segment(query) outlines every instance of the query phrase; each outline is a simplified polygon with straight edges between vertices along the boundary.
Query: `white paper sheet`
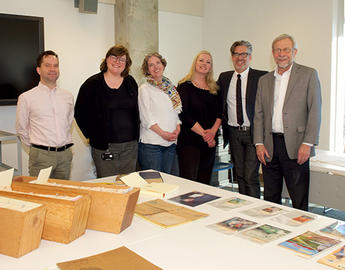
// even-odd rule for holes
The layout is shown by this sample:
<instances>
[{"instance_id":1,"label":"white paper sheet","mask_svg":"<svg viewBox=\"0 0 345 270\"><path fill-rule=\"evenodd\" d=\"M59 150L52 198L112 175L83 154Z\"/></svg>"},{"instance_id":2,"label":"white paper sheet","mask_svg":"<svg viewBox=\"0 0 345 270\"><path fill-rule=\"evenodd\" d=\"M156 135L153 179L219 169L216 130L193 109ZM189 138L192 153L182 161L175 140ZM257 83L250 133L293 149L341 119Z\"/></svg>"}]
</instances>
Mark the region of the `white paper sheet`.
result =
<instances>
[{"instance_id":1,"label":"white paper sheet","mask_svg":"<svg viewBox=\"0 0 345 270\"><path fill-rule=\"evenodd\" d=\"M14 172L14 168L11 168L11 169L4 171L0 172L0 189L5 190L12 190L11 188L12 180Z\"/></svg>"},{"instance_id":2,"label":"white paper sheet","mask_svg":"<svg viewBox=\"0 0 345 270\"><path fill-rule=\"evenodd\" d=\"M38 184L43 184L47 183L50 175L51 174L52 166L49 167L45 169L41 169L38 176L36 181L34 182Z\"/></svg>"}]
</instances>

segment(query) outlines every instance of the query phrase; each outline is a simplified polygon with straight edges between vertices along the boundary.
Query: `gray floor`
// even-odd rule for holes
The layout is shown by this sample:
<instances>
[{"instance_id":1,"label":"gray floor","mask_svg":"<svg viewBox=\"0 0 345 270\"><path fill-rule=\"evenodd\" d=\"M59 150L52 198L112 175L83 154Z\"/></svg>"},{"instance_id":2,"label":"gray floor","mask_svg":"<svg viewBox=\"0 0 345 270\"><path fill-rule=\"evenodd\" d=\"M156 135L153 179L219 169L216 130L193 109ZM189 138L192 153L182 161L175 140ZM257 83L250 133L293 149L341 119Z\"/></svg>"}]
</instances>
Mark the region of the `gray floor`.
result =
<instances>
[{"instance_id":1,"label":"gray floor","mask_svg":"<svg viewBox=\"0 0 345 270\"><path fill-rule=\"evenodd\" d=\"M340 210L334 209L324 209L324 207L315 205L310 205L309 207L309 211L316 214L322 215L340 220L345 221L345 212Z\"/></svg>"},{"instance_id":2,"label":"gray floor","mask_svg":"<svg viewBox=\"0 0 345 270\"><path fill-rule=\"evenodd\" d=\"M328 209L322 206L317 205L313 204L310 204L309 207L309 212L325 216L333 218L340 220L345 221L345 212L340 210L334 209ZM230 186L223 186L222 189L226 189L227 190L232 191L232 187ZM286 202L283 200L284 205L286 206L290 206L292 205L288 202ZM237 192L237 186L235 183L234 191Z\"/></svg>"}]
</instances>

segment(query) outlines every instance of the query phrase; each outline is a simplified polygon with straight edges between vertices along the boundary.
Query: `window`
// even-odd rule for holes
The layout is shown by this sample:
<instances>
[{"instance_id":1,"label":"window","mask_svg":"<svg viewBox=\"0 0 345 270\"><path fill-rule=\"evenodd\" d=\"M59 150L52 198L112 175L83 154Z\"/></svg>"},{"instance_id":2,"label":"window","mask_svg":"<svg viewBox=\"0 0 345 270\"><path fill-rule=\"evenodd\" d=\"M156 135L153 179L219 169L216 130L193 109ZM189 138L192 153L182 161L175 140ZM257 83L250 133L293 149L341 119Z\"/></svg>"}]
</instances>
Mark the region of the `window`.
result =
<instances>
[{"instance_id":1,"label":"window","mask_svg":"<svg viewBox=\"0 0 345 270\"><path fill-rule=\"evenodd\" d=\"M332 82L331 111L330 150L339 153L345 153L345 75L345 42L344 38L345 18L345 0L337 1L338 7L334 9L336 13L334 17L334 24L333 35L334 37L332 51L333 52L332 59Z\"/></svg>"}]
</instances>

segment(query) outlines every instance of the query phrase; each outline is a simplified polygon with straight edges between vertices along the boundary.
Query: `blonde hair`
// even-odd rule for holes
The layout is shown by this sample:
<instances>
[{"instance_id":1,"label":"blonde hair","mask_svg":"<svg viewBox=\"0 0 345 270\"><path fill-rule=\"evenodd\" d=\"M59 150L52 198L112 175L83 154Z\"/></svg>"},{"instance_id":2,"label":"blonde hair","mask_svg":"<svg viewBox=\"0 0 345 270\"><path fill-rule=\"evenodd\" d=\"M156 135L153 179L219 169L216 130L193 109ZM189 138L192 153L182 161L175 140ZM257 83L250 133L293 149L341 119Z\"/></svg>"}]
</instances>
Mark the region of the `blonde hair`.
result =
<instances>
[{"instance_id":1,"label":"blonde hair","mask_svg":"<svg viewBox=\"0 0 345 270\"><path fill-rule=\"evenodd\" d=\"M218 86L216 82L213 78L213 61L212 56L209 51L203 50L197 54L192 63L192 65L188 74L179 81L178 83L181 84L187 81L192 81L195 74L196 64L197 61L200 55L205 54L210 56L211 60L211 68L206 77L206 83L208 86L210 90L208 91L212 94L217 94L218 88Z\"/></svg>"}]
</instances>

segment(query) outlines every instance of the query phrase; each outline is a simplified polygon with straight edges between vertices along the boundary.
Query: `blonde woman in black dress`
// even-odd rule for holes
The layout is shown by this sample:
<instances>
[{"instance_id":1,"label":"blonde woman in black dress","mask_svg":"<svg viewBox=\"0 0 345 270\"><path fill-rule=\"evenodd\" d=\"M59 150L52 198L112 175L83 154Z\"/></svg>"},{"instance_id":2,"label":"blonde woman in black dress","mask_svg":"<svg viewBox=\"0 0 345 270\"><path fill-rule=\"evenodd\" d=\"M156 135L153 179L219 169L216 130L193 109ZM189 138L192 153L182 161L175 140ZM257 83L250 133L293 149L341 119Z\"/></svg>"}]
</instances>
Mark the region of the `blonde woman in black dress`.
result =
<instances>
[{"instance_id":1,"label":"blonde woman in black dress","mask_svg":"<svg viewBox=\"0 0 345 270\"><path fill-rule=\"evenodd\" d=\"M210 183L213 165L214 165L217 140L217 134L221 121L221 99L218 93L218 87L213 77L213 64L211 54L207 51L202 51L198 53L193 62L189 73L179 82L177 89L181 98L183 112L179 115L182 122L180 134L178 138L177 151L179 162L180 176L192 180L206 184Z\"/></svg>"}]
</instances>

